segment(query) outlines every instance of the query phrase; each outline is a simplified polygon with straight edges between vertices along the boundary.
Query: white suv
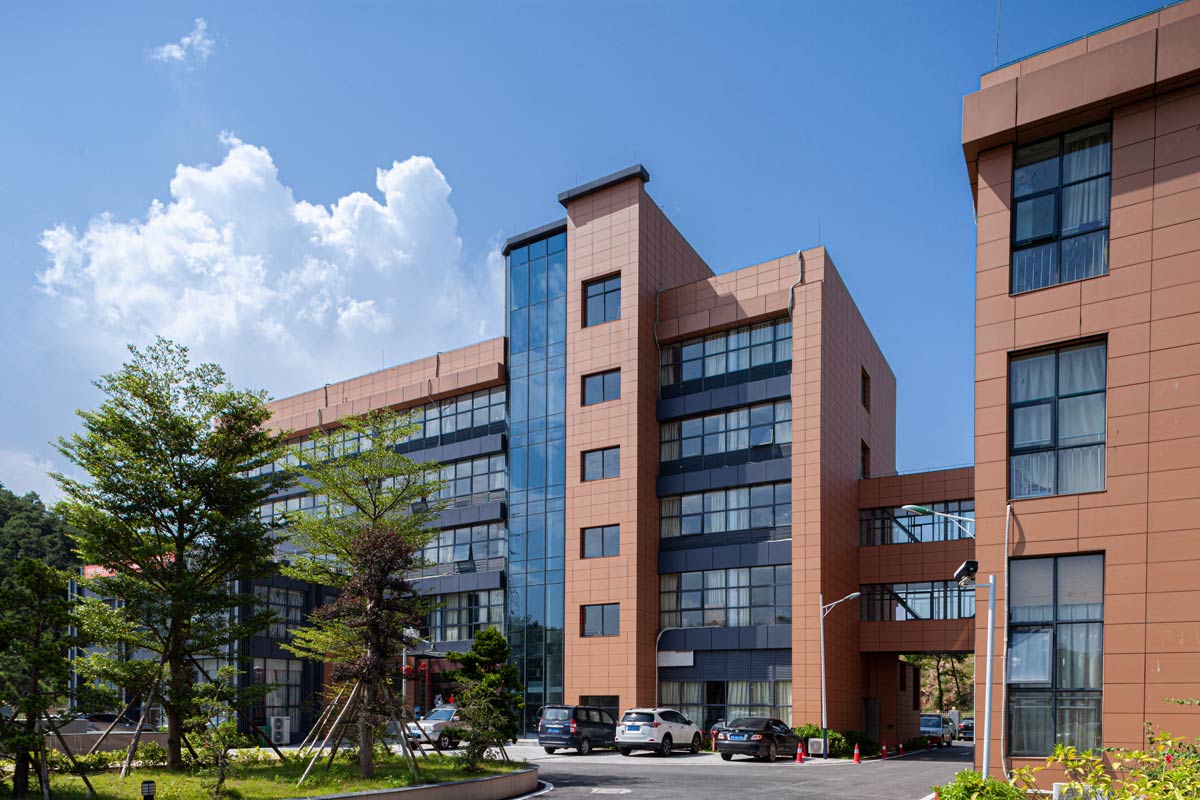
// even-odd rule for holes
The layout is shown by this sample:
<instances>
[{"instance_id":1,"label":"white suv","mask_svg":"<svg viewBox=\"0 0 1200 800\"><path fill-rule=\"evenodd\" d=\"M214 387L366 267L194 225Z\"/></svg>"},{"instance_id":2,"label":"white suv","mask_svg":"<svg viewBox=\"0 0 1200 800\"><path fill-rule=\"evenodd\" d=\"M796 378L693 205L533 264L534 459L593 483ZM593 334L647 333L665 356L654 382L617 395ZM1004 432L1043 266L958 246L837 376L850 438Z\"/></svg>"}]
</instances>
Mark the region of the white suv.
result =
<instances>
[{"instance_id":1,"label":"white suv","mask_svg":"<svg viewBox=\"0 0 1200 800\"><path fill-rule=\"evenodd\" d=\"M673 751L687 749L692 753L699 753L702 742L701 732L697 725L676 710L667 708L639 708L626 711L617 725L615 740L616 746L621 755L628 756L634 750L653 750L664 756L669 756Z\"/></svg>"}]
</instances>

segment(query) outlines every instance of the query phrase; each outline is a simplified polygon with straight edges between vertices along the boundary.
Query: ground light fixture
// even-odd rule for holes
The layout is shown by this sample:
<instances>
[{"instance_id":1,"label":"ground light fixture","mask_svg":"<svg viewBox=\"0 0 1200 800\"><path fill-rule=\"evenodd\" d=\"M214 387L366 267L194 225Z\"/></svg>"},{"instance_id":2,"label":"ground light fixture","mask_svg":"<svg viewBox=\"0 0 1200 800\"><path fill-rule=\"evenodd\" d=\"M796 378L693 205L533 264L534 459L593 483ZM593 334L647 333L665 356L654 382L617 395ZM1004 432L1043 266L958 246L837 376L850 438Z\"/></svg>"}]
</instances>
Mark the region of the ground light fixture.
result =
<instances>
[{"instance_id":1,"label":"ground light fixture","mask_svg":"<svg viewBox=\"0 0 1200 800\"><path fill-rule=\"evenodd\" d=\"M986 776L990 767L992 715L991 711L992 697L996 592L995 574L989 575L987 584L972 583L979 564L974 560L965 562L958 569L954 576L960 587L977 590L984 589L988 592L988 610L986 644L984 711L983 738L983 771ZM906 504L901 507L907 511L946 518L950 520L970 538L975 539L974 532L966 528L962 523L967 522L974 524L975 519L937 511L922 505Z\"/></svg>"},{"instance_id":2,"label":"ground light fixture","mask_svg":"<svg viewBox=\"0 0 1200 800\"><path fill-rule=\"evenodd\" d=\"M819 594L820 624L820 659L821 681L821 705L822 745L822 759L828 759L828 737L825 664L824 629L824 617L836 606L844 602L860 597L861 592L853 592L838 600L828 604L824 603L823 594Z\"/></svg>"}]
</instances>

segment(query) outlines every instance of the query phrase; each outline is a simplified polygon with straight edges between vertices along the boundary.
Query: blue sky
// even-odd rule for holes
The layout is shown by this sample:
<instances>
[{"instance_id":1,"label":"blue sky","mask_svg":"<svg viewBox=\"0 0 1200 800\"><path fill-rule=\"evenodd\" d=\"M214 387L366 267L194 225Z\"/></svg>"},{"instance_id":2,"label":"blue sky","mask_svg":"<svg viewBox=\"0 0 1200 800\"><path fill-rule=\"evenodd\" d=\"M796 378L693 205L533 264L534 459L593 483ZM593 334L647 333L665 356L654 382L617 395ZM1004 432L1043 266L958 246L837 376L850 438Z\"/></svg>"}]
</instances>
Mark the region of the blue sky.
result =
<instances>
[{"instance_id":1,"label":"blue sky","mask_svg":"<svg viewBox=\"0 0 1200 800\"><path fill-rule=\"evenodd\" d=\"M822 243L828 247L898 378L898 468L905 470L971 462L974 216L959 142L962 98L995 61L996 2L739 2L274 3L0 3L0 277L0 481L15 490L50 490L44 470L63 465L47 442L75 428L74 409L98 402L90 380L122 362L122 345L166 333L225 365L236 381L283 395L500 333L497 241L561 216L558 191L639 161L651 171L650 193L718 273ZM1001 64L1155 8L1152 0L1005 1L998 49Z\"/></svg>"}]
</instances>

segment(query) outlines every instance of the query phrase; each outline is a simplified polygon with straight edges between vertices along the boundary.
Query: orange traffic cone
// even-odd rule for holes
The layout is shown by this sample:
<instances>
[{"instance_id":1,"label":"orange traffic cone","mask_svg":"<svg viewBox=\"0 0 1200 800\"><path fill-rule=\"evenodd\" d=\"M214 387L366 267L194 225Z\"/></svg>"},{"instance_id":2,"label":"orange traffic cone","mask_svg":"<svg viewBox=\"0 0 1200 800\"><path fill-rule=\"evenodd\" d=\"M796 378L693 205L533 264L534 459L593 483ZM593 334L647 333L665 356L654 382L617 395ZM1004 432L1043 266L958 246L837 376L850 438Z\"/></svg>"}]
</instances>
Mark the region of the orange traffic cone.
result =
<instances>
[{"instance_id":1,"label":"orange traffic cone","mask_svg":"<svg viewBox=\"0 0 1200 800\"><path fill-rule=\"evenodd\" d=\"M804 753L803 742L798 742L795 759L795 764L804 764Z\"/></svg>"},{"instance_id":2,"label":"orange traffic cone","mask_svg":"<svg viewBox=\"0 0 1200 800\"><path fill-rule=\"evenodd\" d=\"M932 750L932 740L928 737L926 737L927 746L927 750Z\"/></svg>"},{"instance_id":3,"label":"orange traffic cone","mask_svg":"<svg viewBox=\"0 0 1200 800\"><path fill-rule=\"evenodd\" d=\"M861 763L861 760L859 746L856 742L854 749L853 758L854 763Z\"/></svg>"},{"instance_id":4,"label":"orange traffic cone","mask_svg":"<svg viewBox=\"0 0 1200 800\"><path fill-rule=\"evenodd\" d=\"M888 758L888 755L886 742L885 740L882 744L881 758L884 759Z\"/></svg>"},{"instance_id":5,"label":"orange traffic cone","mask_svg":"<svg viewBox=\"0 0 1200 800\"><path fill-rule=\"evenodd\" d=\"M898 746L898 755L903 757L904 753L904 747L903 742L900 742Z\"/></svg>"}]
</instances>

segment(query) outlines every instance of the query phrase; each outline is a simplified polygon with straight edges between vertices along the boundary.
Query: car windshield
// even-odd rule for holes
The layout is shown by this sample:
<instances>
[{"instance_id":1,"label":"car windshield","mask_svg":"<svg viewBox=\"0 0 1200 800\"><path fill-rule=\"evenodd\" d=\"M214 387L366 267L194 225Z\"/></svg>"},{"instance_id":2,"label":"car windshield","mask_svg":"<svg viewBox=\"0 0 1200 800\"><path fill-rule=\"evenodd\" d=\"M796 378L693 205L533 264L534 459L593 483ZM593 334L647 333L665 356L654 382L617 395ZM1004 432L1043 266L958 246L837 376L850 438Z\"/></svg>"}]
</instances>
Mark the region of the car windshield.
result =
<instances>
[{"instance_id":1,"label":"car windshield","mask_svg":"<svg viewBox=\"0 0 1200 800\"><path fill-rule=\"evenodd\" d=\"M550 721L564 721L570 719L571 711L569 708L561 707L555 708L546 708L543 713L543 720Z\"/></svg>"},{"instance_id":2,"label":"car windshield","mask_svg":"<svg viewBox=\"0 0 1200 800\"><path fill-rule=\"evenodd\" d=\"M654 717L653 713L645 712L626 712L622 718L622 722L631 723L648 723L653 722Z\"/></svg>"},{"instance_id":3,"label":"car windshield","mask_svg":"<svg viewBox=\"0 0 1200 800\"><path fill-rule=\"evenodd\" d=\"M446 721L452 719L454 709L444 708L442 709L436 709L428 714L425 719L435 721Z\"/></svg>"},{"instance_id":4,"label":"car windshield","mask_svg":"<svg viewBox=\"0 0 1200 800\"><path fill-rule=\"evenodd\" d=\"M925 715L921 717L920 725L923 727L929 727L936 728L940 727L942 723L940 717L935 715Z\"/></svg>"}]
</instances>

